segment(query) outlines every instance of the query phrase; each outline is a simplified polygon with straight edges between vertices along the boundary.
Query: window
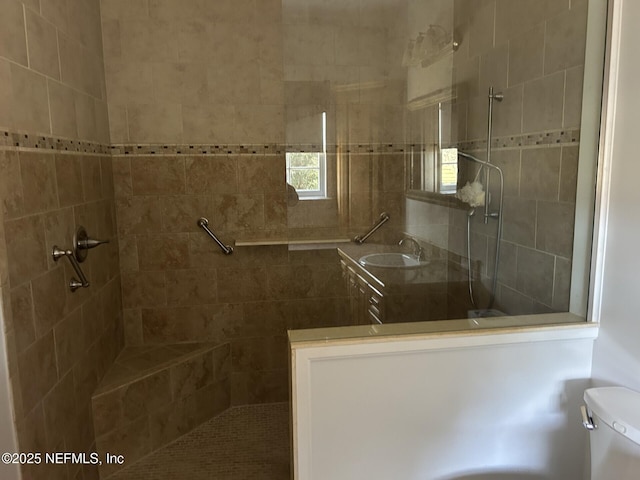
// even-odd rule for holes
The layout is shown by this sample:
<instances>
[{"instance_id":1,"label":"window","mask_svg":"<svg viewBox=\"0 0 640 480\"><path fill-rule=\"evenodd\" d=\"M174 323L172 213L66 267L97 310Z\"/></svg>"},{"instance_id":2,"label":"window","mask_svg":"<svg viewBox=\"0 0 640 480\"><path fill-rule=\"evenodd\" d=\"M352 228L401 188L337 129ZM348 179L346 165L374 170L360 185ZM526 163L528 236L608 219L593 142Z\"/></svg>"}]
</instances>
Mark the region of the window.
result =
<instances>
[{"instance_id":1,"label":"window","mask_svg":"<svg viewBox=\"0 0 640 480\"><path fill-rule=\"evenodd\" d=\"M443 103L438 103L438 143L437 147L439 160L438 171L438 192L446 194L451 194L456 193L458 176L458 148L447 148L443 147L443 132L444 128L443 115Z\"/></svg>"},{"instance_id":2,"label":"window","mask_svg":"<svg viewBox=\"0 0 640 480\"><path fill-rule=\"evenodd\" d=\"M422 131L424 148L417 152L413 150L409 153L410 162L409 167L409 180L410 190L450 195L456 193L458 180L458 149L451 146L450 129L446 127L450 122L443 118L443 104L439 103L436 110L429 106L430 110L421 114L428 118L435 112L437 116L437 123L429 124L428 128L437 127L436 136L436 142L432 142L431 131Z\"/></svg>"},{"instance_id":3,"label":"window","mask_svg":"<svg viewBox=\"0 0 640 480\"><path fill-rule=\"evenodd\" d=\"M455 193L456 191L458 175L458 152L457 148L442 148L440 151L440 182L439 191L442 193Z\"/></svg>"},{"instance_id":4,"label":"window","mask_svg":"<svg viewBox=\"0 0 640 480\"><path fill-rule=\"evenodd\" d=\"M318 152L290 152L286 154L286 179L287 183L293 186L301 199L309 199L326 198L326 176L326 112L322 112L322 151Z\"/></svg>"},{"instance_id":5,"label":"window","mask_svg":"<svg viewBox=\"0 0 640 480\"><path fill-rule=\"evenodd\" d=\"M300 198L313 198L318 197L322 198L326 197L326 154L319 152L295 152L286 154L286 168L287 182L295 188Z\"/></svg>"}]
</instances>

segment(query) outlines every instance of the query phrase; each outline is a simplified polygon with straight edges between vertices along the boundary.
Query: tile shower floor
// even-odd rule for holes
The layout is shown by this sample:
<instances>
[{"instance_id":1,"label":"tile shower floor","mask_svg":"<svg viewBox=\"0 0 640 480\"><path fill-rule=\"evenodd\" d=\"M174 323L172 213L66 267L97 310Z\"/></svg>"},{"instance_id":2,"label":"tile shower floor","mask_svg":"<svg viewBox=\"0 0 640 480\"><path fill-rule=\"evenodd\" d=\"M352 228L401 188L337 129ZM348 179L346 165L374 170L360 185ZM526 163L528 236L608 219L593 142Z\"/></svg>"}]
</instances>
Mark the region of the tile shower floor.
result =
<instances>
[{"instance_id":1,"label":"tile shower floor","mask_svg":"<svg viewBox=\"0 0 640 480\"><path fill-rule=\"evenodd\" d=\"M289 405L285 403L233 407L162 448L109 477L109 480L252 480L288 480L290 475L289 416Z\"/></svg>"}]
</instances>

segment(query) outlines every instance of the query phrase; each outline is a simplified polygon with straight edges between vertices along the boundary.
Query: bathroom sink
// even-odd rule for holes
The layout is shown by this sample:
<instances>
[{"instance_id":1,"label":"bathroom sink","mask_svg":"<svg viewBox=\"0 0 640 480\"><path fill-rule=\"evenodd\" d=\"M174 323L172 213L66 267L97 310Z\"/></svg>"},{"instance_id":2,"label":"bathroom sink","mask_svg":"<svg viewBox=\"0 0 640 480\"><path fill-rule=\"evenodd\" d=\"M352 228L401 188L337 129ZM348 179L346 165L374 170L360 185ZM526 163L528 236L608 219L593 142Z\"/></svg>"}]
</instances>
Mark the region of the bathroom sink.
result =
<instances>
[{"instance_id":1,"label":"bathroom sink","mask_svg":"<svg viewBox=\"0 0 640 480\"><path fill-rule=\"evenodd\" d=\"M389 268L414 268L422 266L426 262L421 262L415 254L395 253L376 253L363 256L359 259L359 263L363 266Z\"/></svg>"}]
</instances>

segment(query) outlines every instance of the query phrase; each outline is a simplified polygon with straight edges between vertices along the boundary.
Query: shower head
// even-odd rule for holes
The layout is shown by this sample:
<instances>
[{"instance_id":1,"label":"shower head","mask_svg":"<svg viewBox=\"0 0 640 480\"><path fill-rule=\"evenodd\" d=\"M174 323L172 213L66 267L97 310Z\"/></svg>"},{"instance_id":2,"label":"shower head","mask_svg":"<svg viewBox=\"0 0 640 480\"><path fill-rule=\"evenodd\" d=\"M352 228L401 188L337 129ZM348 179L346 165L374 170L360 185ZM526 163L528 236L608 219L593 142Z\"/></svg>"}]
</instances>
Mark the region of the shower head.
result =
<instances>
[{"instance_id":1,"label":"shower head","mask_svg":"<svg viewBox=\"0 0 640 480\"><path fill-rule=\"evenodd\" d=\"M460 44L454 40L451 32L441 25L431 24L426 31L420 31L415 38L410 38L406 47L403 53L402 66L419 66L426 67L443 57L456 51Z\"/></svg>"},{"instance_id":2,"label":"shower head","mask_svg":"<svg viewBox=\"0 0 640 480\"><path fill-rule=\"evenodd\" d=\"M425 34L431 44L436 52L442 49L449 43L451 35L450 35L449 31L442 26L441 25L431 24Z\"/></svg>"}]
</instances>

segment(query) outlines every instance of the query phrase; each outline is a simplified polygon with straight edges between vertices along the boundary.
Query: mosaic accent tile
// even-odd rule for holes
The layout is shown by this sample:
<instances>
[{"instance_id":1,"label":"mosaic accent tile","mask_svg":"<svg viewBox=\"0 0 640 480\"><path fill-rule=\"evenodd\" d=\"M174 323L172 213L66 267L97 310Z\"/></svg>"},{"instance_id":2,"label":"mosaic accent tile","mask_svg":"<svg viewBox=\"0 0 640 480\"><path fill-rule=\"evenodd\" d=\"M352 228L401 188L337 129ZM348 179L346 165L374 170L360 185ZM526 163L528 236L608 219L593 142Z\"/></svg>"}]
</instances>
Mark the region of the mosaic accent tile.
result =
<instances>
[{"instance_id":1,"label":"mosaic accent tile","mask_svg":"<svg viewBox=\"0 0 640 480\"><path fill-rule=\"evenodd\" d=\"M556 145L577 144L580 140L580 129L562 130L521 135L515 136L501 137L492 139L492 146L494 149L505 148L512 148L547 145ZM473 140L475 141L462 142L458 145L461 149L471 151L485 149L487 144L486 140Z\"/></svg>"},{"instance_id":2,"label":"mosaic accent tile","mask_svg":"<svg viewBox=\"0 0 640 480\"><path fill-rule=\"evenodd\" d=\"M0 146L11 146L12 139L11 134L7 131L2 131L0 134Z\"/></svg>"},{"instance_id":3,"label":"mosaic accent tile","mask_svg":"<svg viewBox=\"0 0 640 480\"><path fill-rule=\"evenodd\" d=\"M180 144L169 144L167 145L111 145L110 150L111 154L116 155L195 155L269 155L285 153L284 146L275 144L259 145L202 145Z\"/></svg>"},{"instance_id":4,"label":"mosaic accent tile","mask_svg":"<svg viewBox=\"0 0 640 480\"><path fill-rule=\"evenodd\" d=\"M5 131L0 131L0 147L9 147L102 154L123 155L275 155L290 152L319 152L322 146L314 144L246 144L242 145L212 144L144 144L132 145L126 144L106 145L83 141ZM496 138L491 141L494 149L547 145L556 145L577 144L580 140L580 129L562 130ZM338 145L327 145L327 151L331 152L357 154L393 154L409 152L424 151L427 146L418 144L356 144ZM486 140L472 140L458 143L458 148L469 151L486 149Z\"/></svg>"},{"instance_id":5,"label":"mosaic accent tile","mask_svg":"<svg viewBox=\"0 0 640 480\"><path fill-rule=\"evenodd\" d=\"M110 150L108 145L101 144L85 141L75 140L71 140L53 137L12 132L2 130L0 133L0 146L7 147L36 149L43 150L65 151L83 153L109 154Z\"/></svg>"},{"instance_id":6,"label":"mosaic accent tile","mask_svg":"<svg viewBox=\"0 0 640 480\"><path fill-rule=\"evenodd\" d=\"M291 144L223 145L172 144L160 145L127 145L123 144L110 146L110 152L115 155L194 155L271 155L295 152L317 152L321 150L321 145L315 144ZM492 142L494 149L547 145L556 145L577 144L580 139L580 130L559 130L522 135L495 138ZM429 146L418 144L390 144L338 144L327 145L327 151L339 153L360 154L397 154L401 153L425 151ZM486 140L476 140L458 143L458 148L469 151L486 149Z\"/></svg>"}]
</instances>

